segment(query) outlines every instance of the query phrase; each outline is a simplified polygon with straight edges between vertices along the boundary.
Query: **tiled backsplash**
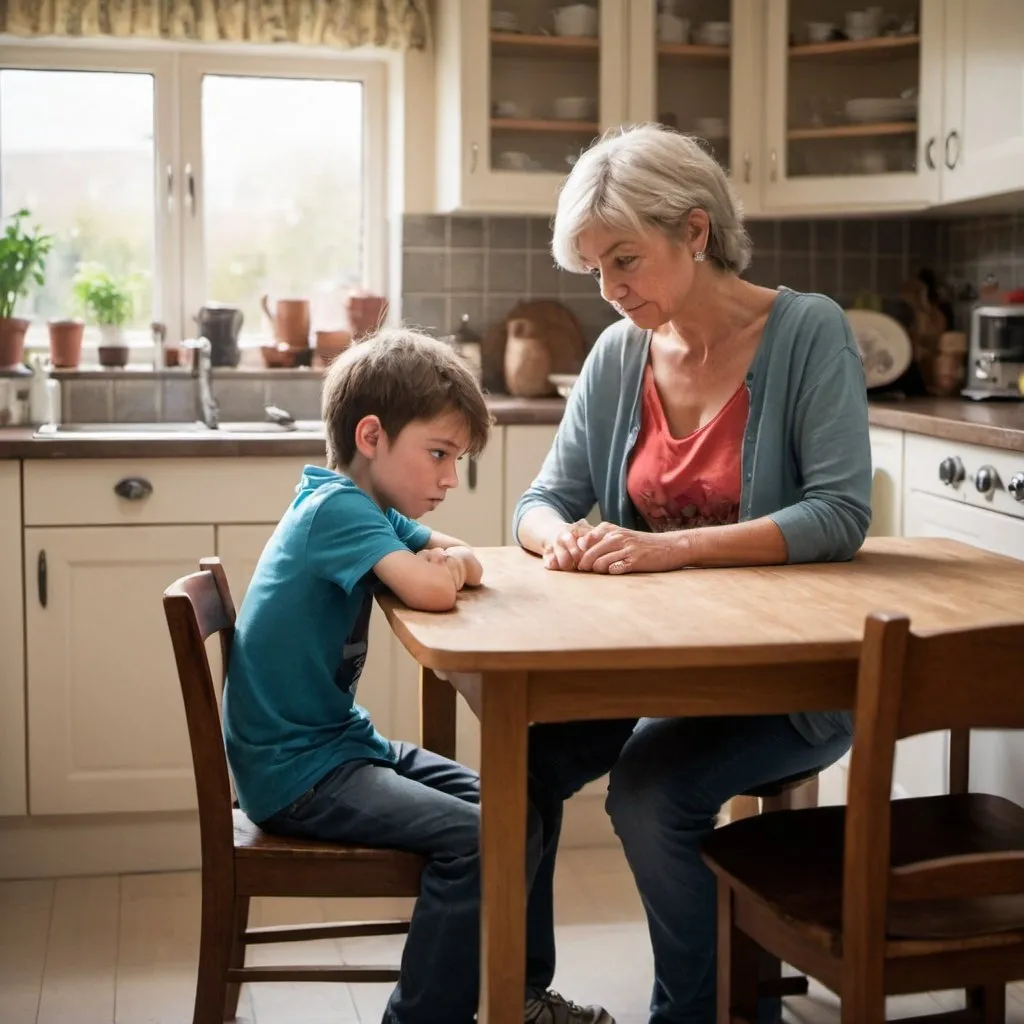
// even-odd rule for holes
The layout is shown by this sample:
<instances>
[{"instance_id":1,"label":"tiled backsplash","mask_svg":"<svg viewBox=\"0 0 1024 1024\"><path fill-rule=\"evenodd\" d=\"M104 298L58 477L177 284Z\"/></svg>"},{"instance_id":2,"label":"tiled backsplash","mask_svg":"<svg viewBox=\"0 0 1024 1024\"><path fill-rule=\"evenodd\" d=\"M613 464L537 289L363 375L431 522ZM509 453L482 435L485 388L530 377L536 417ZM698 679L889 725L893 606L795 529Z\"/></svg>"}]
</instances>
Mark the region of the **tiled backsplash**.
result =
<instances>
[{"instance_id":1,"label":"tiled backsplash","mask_svg":"<svg viewBox=\"0 0 1024 1024\"><path fill-rule=\"evenodd\" d=\"M1024 286L1024 213L943 221L909 218L749 222L755 256L746 276L759 284L825 292L846 305L865 290L890 296L922 266L930 266L958 286L968 282L977 290L991 274L1003 289ZM440 216L408 216L404 223L403 280L403 320L442 334L452 332L464 312L481 334L521 299L553 298L563 302L578 316L590 343L617 316L600 297L596 282L588 276L567 274L555 268L549 249L550 225L546 218L467 218ZM66 421L184 421L197 417L195 381L180 370L153 374L112 371L101 374L61 374L63 415ZM218 370L213 377L222 420L262 419L264 405L277 404L303 420L319 416L320 374L309 370L240 371ZM961 322L967 305L957 305Z\"/></svg>"},{"instance_id":2,"label":"tiled backsplash","mask_svg":"<svg viewBox=\"0 0 1024 1024\"><path fill-rule=\"evenodd\" d=\"M860 292L896 295L902 283L924 266L978 287L988 272L995 272L1003 288L1024 284L1024 213L951 221L907 217L804 220L754 220L747 225L754 244L753 261L745 276L756 283L827 293L843 304L850 304ZM555 268L550 252L550 224L547 218L471 218L419 215L404 218L403 313L406 321L445 333L454 329L462 312L481 330L502 318L519 298L553 298L564 302L578 315L590 343L616 316L600 297L596 283L587 276L567 274Z\"/></svg>"},{"instance_id":3,"label":"tiled backsplash","mask_svg":"<svg viewBox=\"0 0 1024 1024\"><path fill-rule=\"evenodd\" d=\"M128 371L83 372L60 371L62 416L65 422L182 422L198 419L199 408L196 382L187 371ZM251 421L264 419L264 406L274 404L286 410L297 419L317 419L320 415L321 375L317 370L214 370L213 389L222 421Z\"/></svg>"}]
</instances>

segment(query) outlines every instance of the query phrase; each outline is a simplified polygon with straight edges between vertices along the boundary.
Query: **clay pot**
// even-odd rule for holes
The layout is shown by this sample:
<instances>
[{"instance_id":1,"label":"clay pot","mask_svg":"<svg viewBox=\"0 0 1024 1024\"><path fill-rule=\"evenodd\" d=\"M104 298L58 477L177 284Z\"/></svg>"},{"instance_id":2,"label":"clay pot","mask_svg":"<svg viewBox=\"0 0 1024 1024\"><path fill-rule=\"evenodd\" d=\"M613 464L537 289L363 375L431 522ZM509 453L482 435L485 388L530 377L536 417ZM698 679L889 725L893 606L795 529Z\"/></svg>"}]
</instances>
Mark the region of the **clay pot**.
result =
<instances>
[{"instance_id":1,"label":"clay pot","mask_svg":"<svg viewBox=\"0 0 1024 1024\"><path fill-rule=\"evenodd\" d=\"M552 370L552 360L550 351L544 340L536 335L534 321L524 318L515 318L508 321L508 335L504 356L505 381L510 394L519 397L541 397L554 393L554 388L548 378Z\"/></svg>"},{"instance_id":2,"label":"clay pot","mask_svg":"<svg viewBox=\"0 0 1024 1024\"><path fill-rule=\"evenodd\" d=\"M345 305L346 313L349 319L353 339L357 341L378 330L383 324L387 314L388 304L386 298L376 295L360 293L348 295Z\"/></svg>"},{"instance_id":3,"label":"clay pot","mask_svg":"<svg viewBox=\"0 0 1024 1024\"><path fill-rule=\"evenodd\" d=\"M261 299L261 307L273 327L275 341L294 349L303 349L309 347L310 319L310 303L308 299L277 299L272 313L269 303L269 297L265 294Z\"/></svg>"},{"instance_id":4,"label":"clay pot","mask_svg":"<svg viewBox=\"0 0 1024 1024\"><path fill-rule=\"evenodd\" d=\"M23 363L25 335L30 325L30 321L22 318L0 318L0 369L7 369L19 366Z\"/></svg>"},{"instance_id":5,"label":"clay pot","mask_svg":"<svg viewBox=\"0 0 1024 1024\"><path fill-rule=\"evenodd\" d=\"M124 345L100 345L98 348L98 355L100 366L107 368L118 368L126 366L128 362L129 348Z\"/></svg>"},{"instance_id":6,"label":"clay pot","mask_svg":"<svg viewBox=\"0 0 1024 1024\"><path fill-rule=\"evenodd\" d=\"M348 348L352 342L352 336L349 331L339 329L335 330L320 330L315 332L315 353L317 361L324 366L328 366L334 359Z\"/></svg>"},{"instance_id":7,"label":"clay pot","mask_svg":"<svg viewBox=\"0 0 1024 1024\"><path fill-rule=\"evenodd\" d=\"M80 320L53 319L48 321L51 362L54 368L73 369L79 367L85 323Z\"/></svg>"}]
</instances>

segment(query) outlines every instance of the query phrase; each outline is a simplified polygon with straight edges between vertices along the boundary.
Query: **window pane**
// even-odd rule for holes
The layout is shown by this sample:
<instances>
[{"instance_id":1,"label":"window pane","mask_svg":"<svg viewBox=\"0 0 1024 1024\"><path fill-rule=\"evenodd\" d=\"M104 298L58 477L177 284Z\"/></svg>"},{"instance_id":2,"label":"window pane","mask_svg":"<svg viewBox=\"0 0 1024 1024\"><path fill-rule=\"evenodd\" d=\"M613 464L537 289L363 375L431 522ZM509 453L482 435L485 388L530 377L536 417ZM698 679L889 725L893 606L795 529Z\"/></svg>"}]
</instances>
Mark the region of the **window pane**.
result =
<instances>
[{"instance_id":1,"label":"window pane","mask_svg":"<svg viewBox=\"0 0 1024 1024\"><path fill-rule=\"evenodd\" d=\"M138 73L13 70L0 70L0 207L5 217L25 206L39 224L56 238L48 261L44 287L24 300L19 312L34 319L28 338L33 344L46 344L46 318L75 315L70 285L80 262L98 262L116 276L134 281L133 315L127 327L147 331L152 318L155 247L154 134L154 82L151 75Z\"/></svg>"},{"instance_id":2,"label":"window pane","mask_svg":"<svg viewBox=\"0 0 1024 1024\"><path fill-rule=\"evenodd\" d=\"M260 297L305 297L313 300L313 319L328 327L342 288L363 282L364 187L363 170L363 90L362 83L322 80L218 76L206 75L202 90L203 187L206 300L239 305L244 313L243 335L253 340L269 332L260 314Z\"/></svg>"}]
</instances>

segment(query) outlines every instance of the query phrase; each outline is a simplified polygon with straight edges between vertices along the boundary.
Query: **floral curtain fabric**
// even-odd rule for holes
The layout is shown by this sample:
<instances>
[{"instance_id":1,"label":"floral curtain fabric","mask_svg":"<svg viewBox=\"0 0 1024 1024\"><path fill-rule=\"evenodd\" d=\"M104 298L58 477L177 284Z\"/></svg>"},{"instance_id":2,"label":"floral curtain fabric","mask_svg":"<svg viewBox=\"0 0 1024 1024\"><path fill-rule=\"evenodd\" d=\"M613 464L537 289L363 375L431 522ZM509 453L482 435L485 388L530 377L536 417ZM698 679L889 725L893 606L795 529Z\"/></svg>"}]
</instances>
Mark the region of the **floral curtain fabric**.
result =
<instances>
[{"instance_id":1,"label":"floral curtain fabric","mask_svg":"<svg viewBox=\"0 0 1024 1024\"><path fill-rule=\"evenodd\" d=\"M21 36L152 38L180 41L257 43L292 43L340 48L370 46L410 49L425 49L429 34L428 0L0 0L0 32Z\"/></svg>"}]
</instances>

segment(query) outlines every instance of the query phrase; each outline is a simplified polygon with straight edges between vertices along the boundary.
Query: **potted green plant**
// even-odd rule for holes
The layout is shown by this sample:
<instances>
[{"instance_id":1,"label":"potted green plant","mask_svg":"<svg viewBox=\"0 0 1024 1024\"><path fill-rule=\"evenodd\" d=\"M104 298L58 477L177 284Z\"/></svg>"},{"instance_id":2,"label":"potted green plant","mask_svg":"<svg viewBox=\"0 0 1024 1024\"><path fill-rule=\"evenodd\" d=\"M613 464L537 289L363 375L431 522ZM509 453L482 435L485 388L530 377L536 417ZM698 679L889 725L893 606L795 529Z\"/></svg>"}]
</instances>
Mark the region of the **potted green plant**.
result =
<instances>
[{"instance_id":1,"label":"potted green plant","mask_svg":"<svg viewBox=\"0 0 1024 1024\"><path fill-rule=\"evenodd\" d=\"M100 327L101 341L98 352L100 364L104 366L124 366L127 362L128 351L123 332L124 325L131 319L133 308L132 286L129 280L116 277L101 265L94 263L84 263L79 268L73 282L73 293L77 302L86 315Z\"/></svg>"},{"instance_id":2,"label":"potted green plant","mask_svg":"<svg viewBox=\"0 0 1024 1024\"><path fill-rule=\"evenodd\" d=\"M0 238L0 367L6 368L18 365L23 361L25 335L30 324L29 320L13 316L18 300L28 295L32 284L43 285L46 259L52 245L52 237L41 232L38 225L30 228L25 224L31 213L26 209L21 209L9 217L7 225Z\"/></svg>"}]
</instances>

